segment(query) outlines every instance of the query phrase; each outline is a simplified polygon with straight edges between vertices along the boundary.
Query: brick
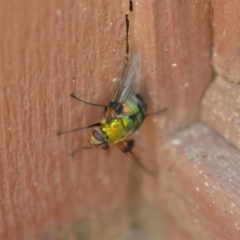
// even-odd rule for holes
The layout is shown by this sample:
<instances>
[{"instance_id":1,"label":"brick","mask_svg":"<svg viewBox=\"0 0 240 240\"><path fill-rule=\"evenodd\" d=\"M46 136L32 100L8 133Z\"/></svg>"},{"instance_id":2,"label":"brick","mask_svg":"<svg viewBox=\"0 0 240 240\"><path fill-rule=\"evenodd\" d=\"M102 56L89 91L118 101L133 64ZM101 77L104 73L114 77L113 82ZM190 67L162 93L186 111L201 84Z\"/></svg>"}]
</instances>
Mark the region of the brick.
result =
<instances>
[{"instance_id":1,"label":"brick","mask_svg":"<svg viewBox=\"0 0 240 240\"><path fill-rule=\"evenodd\" d=\"M212 18L213 24L213 65L217 74L221 76L231 82L238 83L240 82L240 46L240 38L239 19L240 3L238 0L228 1L223 1L213 0L212 2L213 20Z\"/></svg>"},{"instance_id":2,"label":"brick","mask_svg":"<svg viewBox=\"0 0 240 240\"><path fill-rule=\"evenodd\" d=\"M129 35L130 46L141 49L143 57L143 81L146 82L145 87L147 103L151 108L150 110L164 107L168 107L167 121L163 128L171 132L192 122L198 118L201 99L205 90L212 78L211 57L212 41L211 18L211 6L209 0L196 1L188 0L183 2L175 1L148 1L140 0L133 3L133 12L129 16L130 22Z\"/></svg>"},{"instance_id":3,"label":"brick","mask_svg":"<svg viewBox=\"0 0 240 240\"><path fill-rule=\"evenodd\" d=\"M240 235L239 221L240 217L239 205L240 191L240 185L239 170L240 166L239 159L239 151L228 143L207 127L197 122L188 128L176 133L165 143L160 152L161 160L159 159L161 170L159 182L159 205L162 210L165 217L161 227L165 230L166 235L166 239L191 239L195 240L207 239L215 240L239 239Z\"/></svg>"},{"instance_id":4,"label":"brick","mask_svg":"<svg viewBox=\"0 0 240 240\"><path fill-rule=\"evenodd\" d=\"M144 173L140 173L141 179L129 179L131 163L115 146L109 152L99 151L81 151L73 158L69 157L71 151L88 143L90 131L80 132L56 138L56 131L84 126L101 119L103 113L102 109L95 109L70 99L68 95L72 92L85 100L104 104L108 103L117 84L117 79L121 74L126 62L127 39L131 53L139 49L142 55L144 96L151 112L165 107L169 108L166 114L147 119L137 136L136 148L142 161L154 161L160 157L158 150L162 143L161 132L172 132L195 121L198 117L201 98L211 79L212 71L210 63L212 43L211 34L210 2L206 0L196 1L188 0L184 3L163 1L128 1L121 2L116 0L109 2L89 0L73 1L10 1L4 0L0 9L0 49L2 56L0 63L1 80L0 109L1 126L3 133L0 138L1 153L0 180L0 217L1 239L54 239L63 237L103 238L114 239L127 232L133 222L139 221L127 211L132 194L136 191L134 183L142 183L151 186L145 196L152 194L155 188L161 179L154 179ZM129 20L129 36L126 40L126 14ZM165 217L171 219L169 206L165 204L167 210ZM194 214L184 205L182 212ZM168 203L180 204L177 197ZM162 188L158 187L156 195L161 196ZM195 231L183 236L197 236ZM209 236L201 232L203 228L198 231L199 236ZM152 224L151 217L147 217L146 223ZM181 230L184 226L175 224L176 228ZM127 5L133 3L133 12ZM171 229L166 234L172 234Z\"/></svg>"},{"instance_id":5,"label":"brick","mask_svg":"<svg viewBox=\"0 0 240 240\"><path fill-rule=\"evenodd\" d=\"M74 149L88 144L89 135L91 131L80 132L57 137L57 131L84 126L101 119L103 115L103 110L90 107L77 102L68 96L72 92L88 101L103 103L108 103L117 85L114 79L120 76L126 62L125 55L125 15L119 1L103 2L91 0L81 1L2 1L0 11L0 45L1 57L0 61L1 83L0 106L1 130L0 143L1 147L0 188L1 203L0 208L0 239L39 239L39 236L51 236L54 231L79 220L84 221L93 218L102 213L114 213L120 209L125 209L128 202L129 181L128 174L130 163L118 149L112 149L109 153L99 150L81 151L73 158L69 155Z\"/></svg>"},{"instance_id":6,"label":"brick","mask_svg":"<svg viewBox=\"0 0 240 240\"><path fill-rule=\"evenodd\" d=\"M202 102L202 106L201 119L206 123L219 134L223 137L230 143L239 149L240 149L240 135L239 128L240 124L239 119L239 105L240 97L239 99L240 91L240 86L228 82L224 79L220 77L217 77L213 84L209 87Z\"/></svg>"}]
</instances>

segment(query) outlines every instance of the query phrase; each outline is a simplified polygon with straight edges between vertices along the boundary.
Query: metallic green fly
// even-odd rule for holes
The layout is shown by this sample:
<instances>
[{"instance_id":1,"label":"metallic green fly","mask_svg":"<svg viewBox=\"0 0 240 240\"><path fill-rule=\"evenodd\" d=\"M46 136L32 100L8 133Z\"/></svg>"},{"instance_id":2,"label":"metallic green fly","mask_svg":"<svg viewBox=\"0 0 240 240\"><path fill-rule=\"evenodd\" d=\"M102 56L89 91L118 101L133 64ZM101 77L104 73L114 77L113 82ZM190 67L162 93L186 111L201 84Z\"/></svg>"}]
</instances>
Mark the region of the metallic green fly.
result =
<instances>
[{"instance_id":1,"label":"metallic green fly","mask_svg":"<svg viewBox=\"0 0 240 240\"><path fill-rule=\"evenodd\" d=\"M78 98L72 94L70 96L86 104L99 107L103 107L105 110L105 115L101 122L98 122L85 127L62 132L58 132L58 135L65 133L86 129L94 127L90 139L90 146L80 148L74 151L72 155L81 149L97 148L102 149L108 149L112 144L117 144L121 151L128 155L132 159L144 170L151 174L155 174L151 169L146 168L133 152L132 150L134 146L134 140L128 138L140 127L145 117L160 113L166 110L166 109L153 113L146 113L146 105L139 93L139 88L141 68L141 57L139 52L135 52L129 60L118 86L109 105L104 105L87 102Z\"/></svg>"}]
</instances>

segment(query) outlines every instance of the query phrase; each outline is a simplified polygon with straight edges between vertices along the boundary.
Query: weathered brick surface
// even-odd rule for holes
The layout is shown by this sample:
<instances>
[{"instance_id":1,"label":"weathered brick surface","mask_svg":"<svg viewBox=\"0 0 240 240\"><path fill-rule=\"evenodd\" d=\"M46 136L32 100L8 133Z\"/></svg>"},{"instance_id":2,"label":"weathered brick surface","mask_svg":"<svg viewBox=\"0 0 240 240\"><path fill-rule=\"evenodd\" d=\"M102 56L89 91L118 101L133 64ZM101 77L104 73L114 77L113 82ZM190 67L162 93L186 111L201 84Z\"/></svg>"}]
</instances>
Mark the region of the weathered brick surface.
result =
<instances>
[{"instance_id":1,"label":"weathered brick surface","mask_svg":"<svg viewBox=\"0 0 240 240\"><path fill-rule=\"evenodd\" d=\"M11 1L3 0L0 7L0 108L0 119L2 134L0 138L0 200L0 239L83 239L117 239L126 234L131 226L142 228L157 222L156 239L160 240L158 228L165 233L164 239L239 239L239 215L239 179L235 169L239 169L237 158L238 152L210 130L198 124L175 135L169 143L163 135L190 124L199 117L200 102L212 78L211 56L213 47L213 64L218 73L233 82L238 82L238 36L232 23L237 21L235 12L238 8L237 0L230 3L206 0L168 1L96 1L92 0L48 1ZM69 157L71 151L88 143L90 130L57 137L56 131L80 127L101 120L104 111L77 102L67 96L72 92L86 100L105 104L109 102L125 64L128 46L131 54L139 48L142 55L142 93L147 103L149 113L167 106L168 111L162 115L147 119L136 135L136 153L149 167L159 164L160 174L155 179L137 170L141 181L137 182L134 174L129 180L131 162L115 146L108 152L97 150L80 152L73 158ZM238 112L237 87L216 81L208 90L203 103L202 119L213 129L238 148ZM129 201L141 183L143 195L161 209L161 221L151 214L141 222L138 215L128 211ZM148 208L142 204L137 212ZM222 21L220 13L226 16Z\"/></svg>"},{"instance_id":2,"label":"weathered brick surface","mask_svg":"<svg viewBox=\"0 0 240 240\"><path fill-rule=\"evenodd\" d=\"M236 0L230 1L222 1L214 0L211 2L212 8L213 40L213 65L218 75L220 75L227 80L231 82L238 83L240 82L240 27L239 29L240 21L239 15L240 9L240 1Z\"/></svg>"},{"instance_id":3,"label":"weathered brick surface","mask_svg":"<svg viewBox=\"0 0 240 240\"><path fill-rule=\"evenodd\" d=\"M210 63L211 59L212 37L211 6L209 0L197 1L146 1L142 0L136 2L133 6L133 12L130 16L130 46L136 47L142 49L144 65L146 87L149 93L145 96L150 104L159 108L167 106L168 110L168 120L164 127L169 129L171 132L192 122L198 117L201 99L206 88L211 80L212 75L212 71Z\"/></svg>"},{"instance_id":4,"label":"weathered brick surface","mask_svg":"<svg viewBox=\"0 0 240 240\"><path fill-rule=\"evenodd\" d=\"M53 231L80 219L95 218L96 214L114 212L118 209L125 208L129 198L128 193L129 179L128 175L129 165L129 160L122 160L123 156L116 148L107 153L102 151L81 151L73 158L69 156L72 151L81 146L87 145L90 131L80 132L56 137L56 131L80 127L102 119L103 110L84 105L68 97L71 92L86 100L107 104L112 95L117 83L113 81L116 77L120 76L125 64L125 14L119 1L106 2L102 1L22 1L0 1L0 50L1 54L0 63L0 109L1 127L0 145L1 149L0 184L0 230L0 239L36 239L40 237L44 239L53 239Z\"/></svg>"},{"instance_id":5,"label":"weathered brick surface","mask_svg":"<svg viewBox=\"0 0 240 240\"><path fill-rule=\"evenodd\" d=\"M239 106L240 100L240 86L232 83L227 82L224 78L218 77L214 82L208 89L204 98L202 102L202 111L201 116L202 120L223 137L230 143L239 149L240 149L240 120L239 122L240 110Z\"/></svg>"},{"instance_id":6,"label":"weathered brick surface","mask_svg":"<svg viewBox=\"0 0 240 240\"><path fill-rule=\"evenodd\" d=\"M204 125L199 123L177 133L164 145L162 150L161 171L161 179L160 183L162 191L159 195L159 202L160 206L166 213L166 221L163 227L168 237L165 239L205 239L224 240L240 238L240 204L239 200L240 196L240 178L238 173L240 168L239 155L239 151Z\"/></svg>"}]
</instances>

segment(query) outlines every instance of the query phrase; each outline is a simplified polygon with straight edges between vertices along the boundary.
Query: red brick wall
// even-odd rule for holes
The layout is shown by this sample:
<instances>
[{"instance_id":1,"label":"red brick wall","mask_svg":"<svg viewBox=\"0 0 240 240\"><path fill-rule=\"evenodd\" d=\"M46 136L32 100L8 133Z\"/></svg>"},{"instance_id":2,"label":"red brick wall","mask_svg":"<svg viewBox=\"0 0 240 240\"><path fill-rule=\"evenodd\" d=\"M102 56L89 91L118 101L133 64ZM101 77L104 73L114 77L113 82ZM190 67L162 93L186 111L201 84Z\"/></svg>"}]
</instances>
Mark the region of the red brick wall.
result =
<instances>
[{"instance_id":1,"label":"red brick wall","mask_svg":"<svg viewBox=\"0 0 240 240\"><path fill-rule=\"evenodd\" d=\"M124 239L127 235L148 234L147 239L230 239L239 239L239 229L238 150L232 146L239 148L238 119L239 46L239 1L190 0L184 1L97 1L89 0L51 1L3 0L0 4L0 120L1 125L0 150L0 239ZM154 178L142 172L114 146L107 152L99 150L82 150L73 157L68 156L75 149L88 143L90 130L57 136L56 131L80 127L101 120L103 113L102 109L87 106L68 97L72 92L85 100L105 104L109 102L126 63L126 57L138 49L142 54L142 78L143 94L150 112L167 106L168 111L162 115L146 119L137 136L136 152L144 163L159 167L159 175Z\"/></svg>"}]
</instances>

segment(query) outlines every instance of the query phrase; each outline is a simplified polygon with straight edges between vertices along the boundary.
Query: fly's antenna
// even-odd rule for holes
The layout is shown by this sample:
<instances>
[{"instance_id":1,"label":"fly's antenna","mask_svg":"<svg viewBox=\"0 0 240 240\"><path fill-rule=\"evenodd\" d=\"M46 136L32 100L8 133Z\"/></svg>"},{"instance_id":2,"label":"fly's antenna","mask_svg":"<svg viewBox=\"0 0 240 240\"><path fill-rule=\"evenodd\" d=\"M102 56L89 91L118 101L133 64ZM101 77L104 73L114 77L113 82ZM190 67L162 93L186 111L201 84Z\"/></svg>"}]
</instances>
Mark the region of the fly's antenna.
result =
<instances>
[{"instance_id":1,"label":"fly's antenna","mask_svg":"<svg viewBox=\"0 0 240 240\"><path fill-rule=\"evenodd\" d=\"M80 128L69 130L63 131L59 131L58 130L57 135L59 135L72 132L79 131L90 128L99 126L103 125L100 123L96 123L92 124L88 126Z\"/></svg>"}]
</instances>

